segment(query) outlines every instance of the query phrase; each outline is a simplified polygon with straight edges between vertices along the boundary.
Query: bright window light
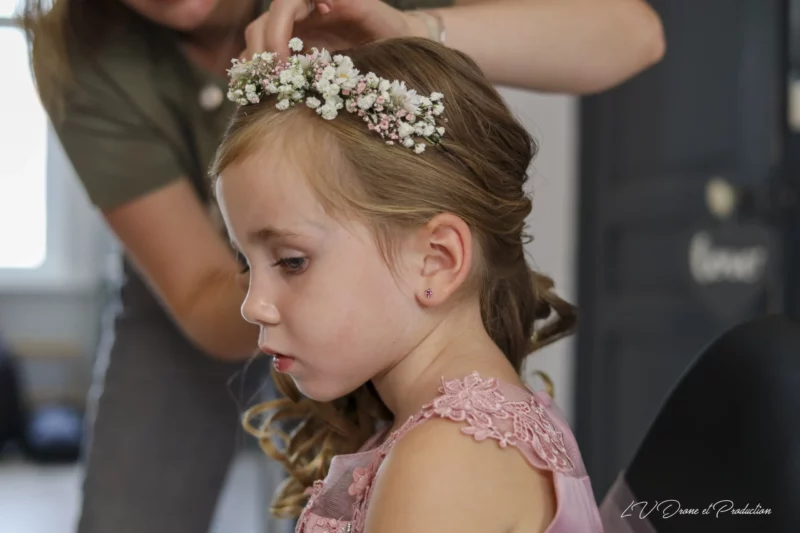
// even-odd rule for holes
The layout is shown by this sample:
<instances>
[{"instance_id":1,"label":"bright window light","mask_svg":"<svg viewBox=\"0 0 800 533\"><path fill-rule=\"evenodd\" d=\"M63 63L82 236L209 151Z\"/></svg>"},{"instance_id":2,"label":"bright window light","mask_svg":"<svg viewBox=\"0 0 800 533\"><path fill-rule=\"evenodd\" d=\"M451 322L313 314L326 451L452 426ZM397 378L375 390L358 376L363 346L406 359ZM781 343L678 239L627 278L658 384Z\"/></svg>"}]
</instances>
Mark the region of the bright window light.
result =
<instances>
[{"instance_id":1,"label":"bright window light","mask_svg":"<svg viewBox=\"0 0 800 533\"><path fill-rule=\"evenodd\" d=\"M0 70L3 80L0 84L0 268L31 269L38 268L44 263L47 253L47 232L46 167L48 122L35 90L29 68L25 37L19 29L6 25L0 27ZM0 15L13 12L18 0L0 0Z\"/></svg>"},{"instance_id":2,"label":"bright window light","mask_svg":"<svg viewBox=\"0 0 800 533\"><path fill-rule=\"evenodd\" d=\"M17 14L17 13L22 6L22 0L0 0L0 18L10 18Z\"/></svg>"}]
</instances>

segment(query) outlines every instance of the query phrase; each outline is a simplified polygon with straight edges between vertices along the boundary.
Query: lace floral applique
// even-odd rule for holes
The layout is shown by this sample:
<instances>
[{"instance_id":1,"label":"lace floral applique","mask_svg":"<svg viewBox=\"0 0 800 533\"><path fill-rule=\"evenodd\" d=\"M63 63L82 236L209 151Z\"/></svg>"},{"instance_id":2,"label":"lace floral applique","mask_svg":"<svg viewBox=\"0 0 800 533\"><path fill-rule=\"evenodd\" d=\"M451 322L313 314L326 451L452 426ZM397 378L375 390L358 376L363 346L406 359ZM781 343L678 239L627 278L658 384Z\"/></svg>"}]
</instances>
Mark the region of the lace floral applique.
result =
<instances>
[{"instance_id":1,"label":"lace floral applique","mask_svg":"<svg viewBox=\"0 0 800 533\"><path fill-rule=\"evenodd\" d=\"M324 485L322 480L318 480L313 483L313 486L306 490L306 493L310 495L309 499L299 517L298 520L295 531L300 532L304 531L304 527L308 520L310 512L315 502L323 491Z\"/></svg>"},{"instance_id":2,"label":"lace floral applique","mask_svg":"<svg viewBox=\"0 0 800 533\"><path fill-rule=\"evenodd\" d=\"M317 530L318 533L351 533L352 529L352 525L348 522L340 521L333 519L327 519L321 518L317 520L316 524L320 529Z\"/></svg>"},{"instance_id":3,"label":"lace floral applique","mask_svg":"<svg viewBox=\"0 0 800 533\"><path fill-rule=\"evenodd\" d=\"M303 510L298 520L295 531L299 533L307 531L306 526L310 523L314 525L313 531L316 533L352 533L352 523L329 518L317 518L315 522L310 522L311 518L311 511L316 501L324 491L324 484L322 480L318 480L306 491L310 496L309 500Z\"/></svg>"},{"instance_id":4,"label":"lace floral applique","mask_svg":"<svg viewBox=\"0 0 800 533\"><path fill-rule=\"evenodd\" d=\"M360 496L366 491L374 476L374 472L369 468L361 467L356 467L353 472L353 482L348 489L348 493L352 496Z\"/></svg>"},{"instance_id":5,"label":"lace floral applique","mask_svg":"<svg viewBox=\"0 0 800 533\"><path fill-rule=\"evenodd\" d=\"M442 395L423 408L424 418L438 416L456 421L466 421L469 426L462 429L465 434L471 435L479 441L489 438L496 439L501 447L518 446L523 443L528 443L548 466L556 471L567 473L574 469L574 465L567 452L564 444L563 435L553 424L549 416L536 397L532 395L524 402L508 402L499 390L497 381L493 379L484 380L475 372L461 380L444 381L439 390ZM505 420L510 419L512 431L501 431L494 422L494 418Z\"/></svg>"},{"instance_id":6,"label":"lace floral applique","mask_svg":"<svg viewBox=\"0 0 800 533\"><path fill-rule=\"evenodd\" d=\"M375 474L379 465L385 455L379 451L375 461L367 468L363 468L364 473L350 487L348 491L352 494L357 490L355 495L356 499L353 505L353 513L352 522L355 533L363 531L366 514L367 506L371 496ZM355 470L353 475L355 481L356 475Z\"/></svg>"}]
</instances>

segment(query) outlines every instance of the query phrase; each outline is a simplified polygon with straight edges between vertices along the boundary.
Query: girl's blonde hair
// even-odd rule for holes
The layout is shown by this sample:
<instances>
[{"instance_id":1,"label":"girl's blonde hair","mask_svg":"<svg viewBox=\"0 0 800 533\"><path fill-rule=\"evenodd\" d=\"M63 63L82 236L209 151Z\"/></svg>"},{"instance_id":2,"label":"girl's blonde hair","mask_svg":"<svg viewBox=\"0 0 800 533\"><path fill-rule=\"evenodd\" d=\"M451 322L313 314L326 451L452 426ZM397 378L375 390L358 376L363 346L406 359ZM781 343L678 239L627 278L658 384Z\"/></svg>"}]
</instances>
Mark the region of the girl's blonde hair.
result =
<instances>
[{"instance_id":1,"label":"girl's blonde hair","mask_svg":"<svg viewBox=\"0 0 800 533\"><path fill-rule=\"evenodd\" d=\"M296 150L309 146L326 168L311 174L310 183L329 212L356 215L373 228L378 244L390 260L394 232L420 226L441 212L455 213L469 225L477 245L479 259L472 282L480 297L483 322L491 337L519 373L526 355L570 333L576 322L575 308L554 294L552 279L529 270L522 247L528 239L523 229L532 204L524 189L528 169L537 148L532 138L514 116L474 62L464 54L425 39L408 38L380 41L344 51L362 73L371 71L384 78L401 80L421 94L444 93L446 132L442 143L418 155L403 147L388 146L357 117L344 112L327 122L302 105L287 111L277 111L272 100L238 109L218 151L211 173L214 178L233 162L252 154L266 141L281 143L279 149ZM271 510L279 517L297 517L305 502L307 488L326 475L333 455L357 451L380 423L391 416L369 384L339 400L323 404L303 397L288 377L273 372L273 378L284 398L254 407L244 414L245 429L258 438L265 453L283 464L290 475L277 492ZM304 145L292 131L307 136ZM535 323L542 320L546 322L536 330Z\"/></svg>"}]
</instances>

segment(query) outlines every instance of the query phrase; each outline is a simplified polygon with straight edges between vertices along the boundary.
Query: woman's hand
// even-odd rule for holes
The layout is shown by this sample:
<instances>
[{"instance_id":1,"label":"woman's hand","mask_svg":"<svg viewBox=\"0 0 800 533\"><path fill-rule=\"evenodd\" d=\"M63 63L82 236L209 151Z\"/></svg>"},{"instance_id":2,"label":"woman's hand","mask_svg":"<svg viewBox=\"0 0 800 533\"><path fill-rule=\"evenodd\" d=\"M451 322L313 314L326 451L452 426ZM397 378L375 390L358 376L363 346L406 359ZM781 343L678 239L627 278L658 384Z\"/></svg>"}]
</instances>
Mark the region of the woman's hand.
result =
<instances>
[{"instance_id":1,"label":"woman's hand","mask_svg":"<svg viewBox=\"0 0 800 533\"><path fill-rule=\"evenodd\" d=\"M345 48L380 39L412 35L416 27L408 14L394 8L379 0L274 0L268 11L255 20L247 27L245 35L247 48L241 55L242 59L249 59L254 54L266 51L278 53L282 59L289 56L288 42L293 37L300 37L307 48L314 46L333 50Z\"/></svg>"}]
</instances>

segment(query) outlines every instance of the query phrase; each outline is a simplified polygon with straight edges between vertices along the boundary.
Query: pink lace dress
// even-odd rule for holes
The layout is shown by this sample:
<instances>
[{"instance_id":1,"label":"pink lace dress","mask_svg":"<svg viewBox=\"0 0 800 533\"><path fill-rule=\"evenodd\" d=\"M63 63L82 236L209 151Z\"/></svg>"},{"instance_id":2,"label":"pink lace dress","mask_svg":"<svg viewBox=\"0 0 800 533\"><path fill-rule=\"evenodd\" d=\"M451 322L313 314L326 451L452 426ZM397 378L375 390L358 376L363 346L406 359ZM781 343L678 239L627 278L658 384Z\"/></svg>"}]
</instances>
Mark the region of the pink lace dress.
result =
<instances>
[{"instance_id":1,"label":"pink lace dress","mask_svg":"<svg viewBox=\"0 0 800 533\"><path fill-rule=\"evenodd\" d=\"M547 394L528 390L493 379L482 379L476 372L460 380L442 381L440 395L378 445L374 445L382 435L377 435L358 453L334 457L327 478L314 484L310 498L298 521L296 533L363 533L366 511L370 501L375 473L396 442L413 427L435 417L448 419L463 425L461 431L477 440L493 439L502 447L515 446L534 468L550 470L553 474L557 501L557 512L546 533L602 533L602 527L592 488L575 440L560 411Z\"/></svg>"}]
</instances>

